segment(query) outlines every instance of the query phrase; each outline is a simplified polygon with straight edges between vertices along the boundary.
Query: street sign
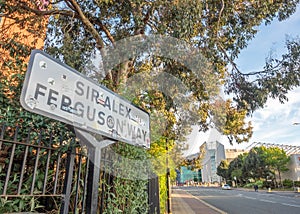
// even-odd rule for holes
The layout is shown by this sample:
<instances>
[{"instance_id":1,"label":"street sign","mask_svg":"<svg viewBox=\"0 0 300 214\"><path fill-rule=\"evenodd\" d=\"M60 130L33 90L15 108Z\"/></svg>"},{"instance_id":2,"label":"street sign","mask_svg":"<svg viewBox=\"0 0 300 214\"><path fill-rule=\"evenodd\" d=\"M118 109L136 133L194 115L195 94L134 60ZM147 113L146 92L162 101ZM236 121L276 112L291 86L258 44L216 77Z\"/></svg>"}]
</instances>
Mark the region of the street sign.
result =
<instances>
[{"instance_id":1,"label":"street sign","mask_svg":"<svg viewBox=\"0 0 300 214\"><path fill-rule=\"evenodd\" d=\"M149 114L113 92L66 65L51 57L42 51L34 50L31 55L21 95L21 104L26 110L52 118L71 125L80 129L105 136L120 141L148 148L150 147L150 119Z\"/></svg>"}]
</instances>

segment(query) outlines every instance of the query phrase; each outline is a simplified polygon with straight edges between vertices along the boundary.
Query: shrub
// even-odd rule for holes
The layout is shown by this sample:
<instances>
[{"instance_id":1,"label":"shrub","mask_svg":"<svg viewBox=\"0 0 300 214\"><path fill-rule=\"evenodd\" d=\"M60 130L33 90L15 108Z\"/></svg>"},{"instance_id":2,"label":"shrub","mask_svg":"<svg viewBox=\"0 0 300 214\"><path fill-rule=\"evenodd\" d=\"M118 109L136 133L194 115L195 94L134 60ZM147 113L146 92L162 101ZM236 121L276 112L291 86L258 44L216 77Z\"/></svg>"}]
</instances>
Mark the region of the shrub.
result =
<instances>
[{"instance_id":1,"label":"shrub","mask_svg":"<svg viewBox=\"0 0 300 214\"><path fill-rule=\"evenodd\" d=\"M260 180L258 181L249 183L243 186L246 188L251 188L255 185L256 185L260 188L264 187L264 182Z\"/></svg>"},{"instance_id":2,"label":"shrub","mask_svg":"<svg viewBox=\"0 0 300 214\"><path fill-rule=\"evenodd\" d=\"M300 181L294 181L294 186L296 187L300 187Z\"/></svg>"},{"instance_id":3,"label":"shrub","mask_svg":"<svg viewBox=\"0 0 300 214\"><path fill-rule=\"evenodd\" d=\"M289 188L293 187L293 181L289 179L285 179L284 181L283 179L283 186Z\"/></svg>"}]
</instances>

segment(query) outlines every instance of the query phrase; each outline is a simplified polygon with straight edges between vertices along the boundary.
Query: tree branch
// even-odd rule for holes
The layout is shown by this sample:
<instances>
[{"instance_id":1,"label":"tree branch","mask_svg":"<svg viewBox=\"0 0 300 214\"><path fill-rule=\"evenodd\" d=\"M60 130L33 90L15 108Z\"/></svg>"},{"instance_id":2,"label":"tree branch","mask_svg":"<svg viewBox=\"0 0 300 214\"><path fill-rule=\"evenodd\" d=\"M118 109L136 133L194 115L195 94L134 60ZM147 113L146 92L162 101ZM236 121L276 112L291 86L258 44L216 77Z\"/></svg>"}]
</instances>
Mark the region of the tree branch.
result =
<instances>
[{"instance_id":1,"label":"tree branch","mask_svg":"<svg viewBox=\"0 0 300 214\"><path fill-rule=\"evenodd\" d=\"M44 11L32 8L28 6L27 5L26 3L22 2L20 2L18 6L15 6L15 8L17 8L19 7L25 10L33 13L39 16L56 15L58 14L68 16L72 16L72 17L76 14L72 11L68 10L56 10L58 9L50 10L44 10Z\"/></svg>"},{"instance_id":2,"label":"tree branch","mask_svg":"<svg viewBox=\"0 0 300 214\"><path fill-rule=\"evenodd\" d=\"M218 16L217 29L216 35L217 34L216 36L218 37L220 35L218 35L220 23L221 18L224 8L224 0L222 0L222 6Z\"/></svg>"},{"instance_id":3,"label":"tree branch","mask_svg":"<svg viewBox=\"0 0 300 214\"><path fill-rule=\"evenodd\" d=\"M229 57L227 53L219 42L217 42L217 45L221 51L225 56L226 58L237 72L240 74L243 74L237 67L236 63Z\"/></svg>"},{"instance_id":4,"label":"tree branch","mask_svg":"<svg viewBox=\"0 0 300 214\"><path fill-rule=\"evenodd\" d=\"M108 38L113 45L115 44L115 41L108 28L104 25L103 24L98 18L94 17L90 19L91 21L91 23L98 25Z\"/></svg>"},{"instance_id":5,"label":"tree branch","mask_svg":"<svg viewBox=\"0 0 300 214\"><path fill-rule=\"evenodd\" d=\"M89 32L93 35L96 41L98 47L96 48L100 49L104 47L104 42L103 44L102 38L93 25L86 16L85 16L80 7L75 0L70 0L70 2L73 6L81 19L81 20L86 27Z\"/></svg>"}]
</instances>

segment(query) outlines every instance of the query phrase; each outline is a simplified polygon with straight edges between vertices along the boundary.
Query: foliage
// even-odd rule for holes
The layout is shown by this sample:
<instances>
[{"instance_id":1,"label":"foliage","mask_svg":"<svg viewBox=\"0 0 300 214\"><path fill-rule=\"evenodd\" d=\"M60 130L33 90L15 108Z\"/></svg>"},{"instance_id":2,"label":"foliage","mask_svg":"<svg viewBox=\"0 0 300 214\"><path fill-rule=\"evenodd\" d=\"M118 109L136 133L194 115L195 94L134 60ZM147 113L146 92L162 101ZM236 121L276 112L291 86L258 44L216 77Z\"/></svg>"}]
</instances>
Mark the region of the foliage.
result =
<instances>
[{"instance_id":1,"label":"foliage","mask_svg":"<svg viewBox=\"0 0 300 214\"><path fill-rule=\"evenodd\" d=\"M267 181L271 180L275 180L275 171L277 172L280 178L280 173L288 170L287 165L290 159L283 150L277 147L272 147L268 148L263 146L252 148L249 152L240 155L230 162L228 168L225 161L221 161L217 169L217 173L225 179L232 179L235 177L240 184L246 184L249 182L251 183L261 181L262 179Z\"/></svg>"},{"instance_id":2,"label":"foliage","mask_svg":"<svg viewBox=\"0 0 300 214\"><path fill-rule=\"evenodd\" d=\"M111 167L105 169L105 173L111 173L110 176L114 176L113 183L107 183L107 180L102 181L106 186L107 192L107 202L104 208L104 213L148 213L148 198L147 187L149 175L147 174L152 171L151 164L147 161L149 156L145 150L141 148L131 145L123 143L118 143L111 146L111 152L113 151ZM108 149L107 151L108 155L109 153Z\"/></svg>"},{"instance_id":3,"label":"foliage","mask_svg":"<svg viewBox=\"0 0 300 214\"><path fill-rule=\"evenodd\" d=\"M227 182L227 181L229 178L228 172L229 164L227 160L222 160L217 168L217 175L218 175L225 179L226 184Z\"/></svg>"},{"instance_id":4,"label":"foliage","mask_svg":"<svg viewBox=\"0 0 300 214\"><path fill-rule=\"evenodd\" d=\"M245 181L244 170L242 174L240 172L241 169L243 169L244 164L246 156L245 152L244 154L237 155L239 156L229 163L228 172L228 179L229 177L232 181L236 176L236 181L239 183L243 183Z\"/></svg>"},{"instance_id":5,"label":"foliage","mask_svg":"<svg viewBox=\"0 0 300 214\"><path fill-rule=\"evenodd\" d=\"M135 213L139 214L140 213L148 213L148 204L147 185L147 181L135 180L127 180L123 178L117 177L114 181L114 186L107 185L107 187L110 191L108 193L108 197L106 207L104 210L104 213L129 213L127 214Z\"/></svg>"},{"instance_id":6,"label":"foliage","mask_svg":"<svg viewBox=\"0 0 300 214\"><path fill-rule=\"evenodd\" d=\"M273 54L271 53L267 60L263 70L259 71L255 71L240 75L236 74L236 79L232 79L232 81L236 81L238 83L237 87L229 87L228 91L236 93L240 99L236 99L236 100L241 108L246 107L247 104L249 109L253 111L258 108L263 107L268 97L274 98L278 98L281 104L288 101L287 93L291 90L299 86L300 84L299 60L300 52L299 38L297 37L295 38L287 38L286 43L287 53L283 54L281 58L275 58ZM243 102L242 100L246 100L248 102ZM251 93L247 92L251 91Z\"/></svg>"},{"instance_id":7,"label":"foliage","mask_svg":"<svg viewBox=\"0 0 300 214\"><path fill-rule=\"evenodd\" d=\"M281 172L289 171L288 170L287 164L289 163L290 159L290 158L283 149L281 149L277 147L265 148L263 146L263 149L265 149L264 158L266 163L272 171L277 171L279 178L280 185L282 183L281 178Z\"/></svg>"},{"instance_id":8,"label":"foliage","mask_svg":"<svg viewBox=\"0 0 300 214\"><path fill-rule=\"evenodd\" d=\"M41 156L39 158L38 170L35 172L35 185L33 191L33 195L31 195L31 190L33 181L34 163L36 156L32 154L34 153L32 148L28 148L26 171L23 175L22 186L21 185L19 196L11 197L12 195L16 195L19 185L21 181L21 173L20 171L23 160L22 158L24 155L24 148L18 151L19 146L18 145L16 151L15 149L14 163L9 179L7 186L5 197L2 196L0 200L0 209L1 213L16 213L28 211L32 212L49 211L58 210L58 207L54 205L60 202L60 198L56 197L46 200L48 204L45 204L45 199L42 195L45 178L46 175L45 170L39 170L39 169L45 169L47 155ZM5 179L7 175L7 167L8 163L0 163L0 191L3 195L4 185ZM53 170L49 169L46 179L48 185L45 194L53 194L53 177L55 176L55 172ZM58 153L52 153L51 161L54 162L54 158L56 159ZM5 148L9 148L10 145L1 144ZM2 155L7 156L2 153L6 150L1 150ZM41 153L46 152L46 151L41 150ZM50 203L51 200L55 203Z\"/></svg>"},{"instance_id":9,"label":"foliage","mask_svg":"<svg viewBox=\"0 0 300 214\"><path fill-rule=\"evenodd\" d=\"M1 197L0 200L0 211L1 213L5 213L10 212L8 213L15 212L29 211L31 212L35 211L40 208L43 207L38 200L38 198L29 196L22 196L16 199L15 199L8 197ZM9 180L8 186L10 187L14 187L18 185L19 181L19 176L16 174L14 174L13 179ZM0 166L0 178L2 178L4 178L6 174L3 170L2 166ZM2 192L4 187L4 182L2 182L2 179L0 181L0 192ZM24 186L30 186L31 182L30 180L26 180L28 181L24 183ZM8 194L11 194L11 188L8 189ZM20 193L23 194L23 193L24 192Z\"/></svg>"},{"instance_id":10,"label":"foliage","mask_svg":"<svg viewBox=\"0 0 300 214\"><path fill-rule=\"evenodd\" d=\"M239 105L233 105L229 108L226 127L218 129L230 137L231 141L235 138L238 143L248 140L251 135L251 126L241 123L249 109L253 110L266 100L261 96L257 96L259 100L252 101L253 97L240 96L240 93L249 93L254 91L250 88L244 87L249 82L242 82L244 74L232 71L227 77L226 69L228 64L234 65L233 61L238 55L241 49L245 48L249 40L253 38L256 32L256 27L263 22L269 23L276 17L283 21L295 11L297 0L292 1L266 2L261 1L251 2L237 1L233 3L229 1L213 2L176 1L171 3L163 1L147 2L136 0L125 2L110 1L80 2L73 0L66 0L58 4L50 1L44 7L29 5L22 1L17 3L13 1L9 4L3 4L3 11L7 11L7 16L12 16L18 13L34 14L38 17L50 17L47 35L46 51L79 71L103 78L103 83L115 91L119 91L120 83L126 83L129 77L142 71L139 69L141 60L147 60L152 61L153 68L160 68L178 78L187 86L199 103L197 118L202 130L207 129L207 119L211 116L212 107L206 92L209 84L202 85L189 70L173 60L152 58L153 56L138 57L124 62L120 66L108 71L106 76L98 72L99 68L91 66L91 62L98 52L105 58L105 54L101 52L107 46L114 45L121 39L137 35L145 35L158 34L171 36L186 41L201 51L213 66L210 71L214 79L220 79L222 83L227 80L227 91L236 94L234 101ZM20 25L32 21L19 18L18 22ZM34 25L27 29L34 34ZM259 90L267 96L269 95L263 90ZM241 121L234 124L234 120ZM237 87L239 91L233 90ZM177 134L182 135L178 130Z\"/></svg>"},{"instance_id":11,"label":"foliage","mask_svg":"<svg viewBox=\"0 0 300 214\"><path fill-rule=\"evenodd\" d=\"M265 183L261 180L258 180L258 181L250 183L247 184L242 187L249 188L253 188L255 184L256 185L259 187L257 188L263 188L263 183Z\"/></svg>"},{"instance_id":12,"label":"foliage","mask_svg":"<svg viewBox=\"0 0 300 214\"><path fill-rule=\"evenodd\" d=\"M166 187L167 180L166 176L160 176L159 179L159 190L160 198L159 196L160 202L160 207L161 213L164 213L167 207L166 208L167 200L167 185Z\"/></svg>"},{"instance_id":13,"label":"foliage","mask_svg":"<svg viewBox=\"0 0 300 214\"><path fill-rule=\"evenodd\" d=\"M290 179L284 179L282 183L283 184L283 188L284 187L290 188L293 187L294 184L292 180Z\"/></svg>"},{"instance_id":14,"label":"foliage","mask_svg":"<svg viewBox=\"0 0 300 214\"><path fill-rule=\"evenodd\" d=\"M290 42L289 50L291 55L286 56L282 62L282 69L277 69L270 61L262 72L246 74L238 70L234 62L240 52L256 34L256 27L264 22L268 24L275 18L283 20L289 17L294 11L299 0L259 1L228 0L218 1L213 0L201 1L188 0L182 1L143 1L139 0L121 1L78 1L74 0L46 1L35 4L26 0L13 0L0 2L1 16L12 20L11 26L17 26L25 31L25 34L16 33L11 37L3 33L0 39L0 47L4 54L11 56L3 63L8 72L1 74L0 108L1 122L9 122L12 126L17 124L23 126L31 125L36 129L53 127L68 132L65 126L52 120L26 112L20 107L18 100L26 66L26 58L45 32L45 22L49 21L45 51L65 63L105 85L114 91L121 93L130 78L140 73L145 80L154 75L152 71L159 71L177 78L187 89L180 98L181 107L171 97L156 88L151 90L143 88L136 90L132 97L131 101L158 118L161 116L159 123L151 125L155 139L149 152L159 162L153 163L156 171L165 160L160 156L166 148L166 139L169 143L169 152L179 160L180 152L175 150L175 142L184 140L184 136L191 131L190 125L199 125L199 130L204 131L211 127L215 127L228 137L231 143L235 142L239 143L250 140L252 132L251 123L245 123L246 115L263 106L269 96L276 97L283 101L286 92L299 84L297 73L292 75L296 68L290 59L297 59L297 46ZM199 60L203 65L195 74L188 68L175 60L146 53L125 60L118 65L102 72L102 68L106 68L106 61L101 65L93 65L99 57L103 59L112 57L106 55L104 48L114 47L119 40L134 36L154 35L155 34L172 37L186 42L201 53L208 60ZM262 168L262 161L253 153L246 162L251 176L256 178L265 175ZM221 85L225 83L225 90L234 98L221 104L216 98L216 93ZM145 158L148 156L137 151L131 152L131 147L121 146L124 154L128 152L134 158ZM228 167L230 173L243 164L243 158ZM34 38L30 44L21 42L32 36ZM207 82L197 76L201 72L205 74ZM251 168L261 166L261 172L255 172ZM165 127L159 130L165 120ZM227 70L230 66L234 70Z\"/></svg>"},{"instance_id":15,"label":"foliage","mask_svg":"<svg viewBox=\"0 0 300 214\"><path fill-rule=\"evenodd\" d=\"M199 151L195 157L186 157L181 164L182 166L186 166L191 170L197 170L202 169L202 162L205 157L206 151L206 142L199 147Z\"/></svg>"},{"instance_id":16,"label":"foliage","mask_svg":"<svg viewBox=\"0 0 300 214\"><path fill-rule=\"evenodd\" d=\"M245 118L248 112L244 109L237 109L233 106L231 101L228 99L225 103L216 102L213 109L214 117L213 119L219 128L216 128L226 135L228 139L231 144L235 141L234 140L238 143L247 142L249 141L252 135L252 126L250 120L247 124L245 121Z\"/></svg>"},{"instance_id":17,"label":"foliage","mask_svg":"<svg viewBox=\"0 0 300 214\"><path fill-rule=\"evenodd\" d=\"M266 161L264 157L264 147L256 147L252 148L245 159L245 163L244 166L246 175L250 178L255 179L253 180L258 180L261 178L266 178L270 173L270 168L267 166Z\"/></svg>"}]
</instances>

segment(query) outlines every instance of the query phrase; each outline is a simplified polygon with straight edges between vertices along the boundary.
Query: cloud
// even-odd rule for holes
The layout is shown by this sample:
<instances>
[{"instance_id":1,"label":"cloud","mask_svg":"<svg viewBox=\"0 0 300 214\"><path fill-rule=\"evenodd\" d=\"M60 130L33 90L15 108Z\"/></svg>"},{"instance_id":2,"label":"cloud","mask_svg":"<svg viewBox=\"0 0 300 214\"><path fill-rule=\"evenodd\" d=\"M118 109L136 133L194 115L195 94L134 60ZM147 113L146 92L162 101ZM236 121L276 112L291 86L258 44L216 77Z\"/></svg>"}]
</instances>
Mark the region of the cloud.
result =
<instances>
[{"instance_id":1,"label":"cloud","mask_svg":"<svg viewBox=\"0 0 300 214\"><path fill-rule=\"evenodd\" d=\"M224 142L223 138L225 138L215 129L211 129L206 132L199 132L199 127L195 126L192 126L193 130L191 134L188 136L187 137L187 142L189 146L188 150L184 151L184 156L187 156L199 152L199 147L205 142L216 142L216 141L220 142Z\"/></svg>"},{"instance_id":2,"label":"cloud","mask_svg":"<svg viewBox=\"0 0 300 214\"><path fill-rule=\"evenodd\" d=\"M296 88L295 90L289 92L288 95L289 101L282 105L278 100L273 99L269 99L266 104L265 108L256 111L251 119L252 123L254 127L254 131L253 136L251 141L255 141L275 143L283 143L285 144L294 143L298 140L299 143L300 139L300 126L296 127L292 124L300 121L300 88Z\"/></svg>"}]
</instances>

